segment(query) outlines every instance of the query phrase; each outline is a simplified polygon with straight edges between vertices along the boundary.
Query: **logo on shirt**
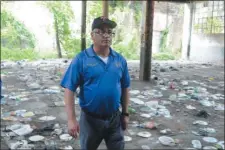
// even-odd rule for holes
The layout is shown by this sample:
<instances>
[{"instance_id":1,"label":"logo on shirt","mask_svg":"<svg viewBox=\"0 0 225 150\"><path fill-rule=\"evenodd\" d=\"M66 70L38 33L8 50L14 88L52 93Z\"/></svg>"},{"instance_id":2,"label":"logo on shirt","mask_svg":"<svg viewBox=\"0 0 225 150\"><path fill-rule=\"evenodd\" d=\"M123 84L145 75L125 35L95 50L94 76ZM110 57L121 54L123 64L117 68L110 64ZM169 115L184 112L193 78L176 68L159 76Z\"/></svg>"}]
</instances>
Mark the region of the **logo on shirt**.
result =
<instances>
[{"instance_id":1,"label":"logo on shirt","mask_svg":"<svg viewBox=\"0 0 225 150\"><path fill-rule=\"evenodd\" d=\"M92 67L96 66L98 64L96 63L89 63L91 64L87 64L87 66Z\"/></svg>"},{"instance_id":2,"label":"logo on shirt","mask_svg":"<svg viewBox=\"0 0 225 150\"><path fill-rule=\"evenodd\" d=\"M121 67L121 63L119 62L115 62L116 67Z\"/></svg>"}]
</instances>

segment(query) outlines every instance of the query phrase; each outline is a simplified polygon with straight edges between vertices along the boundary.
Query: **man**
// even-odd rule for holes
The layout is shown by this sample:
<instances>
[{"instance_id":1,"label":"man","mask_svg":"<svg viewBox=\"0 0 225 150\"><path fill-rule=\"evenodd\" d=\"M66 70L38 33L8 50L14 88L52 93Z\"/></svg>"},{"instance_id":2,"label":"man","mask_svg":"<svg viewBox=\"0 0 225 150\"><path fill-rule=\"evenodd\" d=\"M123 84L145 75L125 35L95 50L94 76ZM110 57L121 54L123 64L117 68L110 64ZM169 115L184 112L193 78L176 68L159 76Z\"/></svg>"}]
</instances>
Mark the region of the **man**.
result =
<instances>
[{"instance_id":1,"label":"man","mask_svg":"<svg viewBox=\"0 0 225 150\"><path fill-rule=\"evenodd\" d=\"M124 149L124 141L123 130L127 129L129 117L128 111L129 93L128 89L130 85L130 78L126 60L119 54L110 47L114 33L112 29L118 25L114 22L104 17L99 17L93 20L91 36L93 43L89 48L82 51L73 59L64 76L61 82L61 86L65 88L65 103L68 119L68 126L69 134L75 138L80 134L80 139L81 149L90 150L97 149L104 138L107 148L114 150ZM77 122L74 107L74 92L78 86L80 87L79 100L79 104L81 108L81 113L79 123ZM120 102L122 106L122 112L119 112Z\"/></svg>"}]
</instances>

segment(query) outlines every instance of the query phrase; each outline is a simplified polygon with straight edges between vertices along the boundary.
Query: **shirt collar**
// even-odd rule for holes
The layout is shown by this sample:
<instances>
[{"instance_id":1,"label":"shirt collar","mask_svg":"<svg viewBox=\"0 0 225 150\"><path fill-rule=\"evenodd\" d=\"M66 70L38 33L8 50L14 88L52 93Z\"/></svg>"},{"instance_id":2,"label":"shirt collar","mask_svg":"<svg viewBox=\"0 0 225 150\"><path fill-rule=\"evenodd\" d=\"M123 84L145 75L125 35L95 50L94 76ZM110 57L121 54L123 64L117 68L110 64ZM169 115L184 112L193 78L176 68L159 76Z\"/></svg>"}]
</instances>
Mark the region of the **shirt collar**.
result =
<instances>
[{"instance_id":1,"label":"shirt collar","mask_svg":"<svg viewBox=\"0 0 225 150\"><path fill-rule=\"evenodd\" d=\"M96 52L95 54L93 47L93 43L87 50L87 54L92 57L97 55L96 54ZM110 47L110 55L115 56L116 56L116 52Z\"/></svg>"}]
</instances>

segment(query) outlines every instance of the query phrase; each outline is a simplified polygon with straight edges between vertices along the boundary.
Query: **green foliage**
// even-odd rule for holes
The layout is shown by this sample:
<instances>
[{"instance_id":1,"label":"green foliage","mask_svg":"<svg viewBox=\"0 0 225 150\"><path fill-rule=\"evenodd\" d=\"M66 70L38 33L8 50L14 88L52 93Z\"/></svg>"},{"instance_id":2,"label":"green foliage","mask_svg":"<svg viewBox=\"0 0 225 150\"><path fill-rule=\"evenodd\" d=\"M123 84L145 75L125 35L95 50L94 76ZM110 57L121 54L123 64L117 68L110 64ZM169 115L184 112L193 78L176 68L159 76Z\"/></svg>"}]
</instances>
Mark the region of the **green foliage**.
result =
<instances>
[{"instance_id":1,"label":"green foliage","mask_svg":"<svg viewBox=\"0 0 225 150\"><path fill-rule=\"evenodd\" d=\"M38 53L36 52L32 49L21 49L23 50L19 49L10 49L3 47L1 47L1 60L21 60L25 59L32 60L36 60L38 57Z\"/></svg>"},{"instance_id":2,"label":"green foliage","mask_svg":"<svg viewBox=\"0 0 225 150\"><path fill-rule=\"evenodd\" d=\"M153 54L152 58L154 59L152 60L175 60L175 58L173 54L169 53L155 53L157 54Z\"/></svg>"},{"instance_id":3,"label":"green foliage","mask_svg":"<svg viewBox=\"0 0 225 150\"><path fill-rule=\"evenodd\" d=\"M102 16L102 1L88 1L87 4L87 14L90 14L86 16L87 22L89 24L91 24L94 18L101 16Z\"/></svg>"},{"instance_id":4,"label":"green foliage","mask_svg":"<svg viewBox=\"0 0 225 150\"><path fill-rule=\"evenodd\" d=\"M115 30L116 34L114 38L113 37L113 42L112 47L118 52L128 59L139 59L140 41L139 43L140 38L140 34L138 34L138 29L135 28L130 31L127 30L127 26L120 23L117 16L121 16L122 12L128 14L132 11L134 11L134 17L133 15L136 24L139 24L141 19L141 9L142 3L140 2L136 2L131 4L130 6L130 2L124 1L119 1L115 0L113 1L109 1L109 18L112 20L116 21L118 25L116 29ZM93 19L99 16L102 16L102 1L93 1L89 2L88 0L87 17L87 30L87 34L89 34L91 30L91 26ZM89 35L88 35L86 39L87 40L86 44L88 44L85 46L91 46L89 45L93 42L92 41ZM128 40L125 36L127 36L129 31L129 36Z\"/></svg>"},{"instance_id":5,"label":"green foliage","mask_svg":"<svg viewBox=\"0 0 225 150\"><path fill-rule=\"evenodd\" d=\"M224 26L224 25L221 19L211 17L207 17L206 22L203 29L202 33L208 34L213 33L222 33ZM199 29L202 29L202 24L196 24L195 23L194 28L197 32ZM211 25L212 27L212 32L211 29Z\"/></svg>"},{"instance_id":6,"label":"green foliage","mask_svg":"<svg viewBox=\"0 0 225 150\"><path fill-rule=\"evenodd\" d=\"M167 28L162 31L162 36L160 42L160 52L164 52L168 51L167 44L167 39L169 32L169 28Z\"/></svg>"},{"instance_id":7,"label":"green foliage","mask_svg":"<svg viewBox=\"0 0 225 150\"><path fill-rule=\"evenodd\" d=\"M80 51L80 45L76 45L80 43L76 37L73 37L73 32L70 27L70 23L74 20L74 14L72 10L72 8L69 1L44 1L40 3L47 8L48 8L51 13L52 13L54 17L54 21L55 29L56 31L56 25L57 25L59 36L59 40L62 47L66 52L67 56L70 57L71 53L75 54L76 53L79 51Z\"/></svg>"},{"instance_id":8,"label":"green foliage","mask_svg":"<svg viewBox=\"0 0 225 150\"><path fill-rule=\"evenodd\" d=\"M66 50L66 54L68 58L72 58L78 53L81 51L81 40L80 39L72 38L74 39L69 39L71 40L67 43L69 44L68 47L69 47L67 51Z\"/></svg>"},{"instance_id":9,"label":"green foliage","mask_svg":"<svg viewBox=\"0 0 225 150\"><path fill-rule=\"evenodd\" d=\"M1 11L1 45L2 47L13 48L18 48L22 49L26 48L31 49L35 47L35 38L33 34L29 32L29 31L25 26L24 24L19 21L9 12L5 9L3 8Z\"/></svg>"}]
</instances>

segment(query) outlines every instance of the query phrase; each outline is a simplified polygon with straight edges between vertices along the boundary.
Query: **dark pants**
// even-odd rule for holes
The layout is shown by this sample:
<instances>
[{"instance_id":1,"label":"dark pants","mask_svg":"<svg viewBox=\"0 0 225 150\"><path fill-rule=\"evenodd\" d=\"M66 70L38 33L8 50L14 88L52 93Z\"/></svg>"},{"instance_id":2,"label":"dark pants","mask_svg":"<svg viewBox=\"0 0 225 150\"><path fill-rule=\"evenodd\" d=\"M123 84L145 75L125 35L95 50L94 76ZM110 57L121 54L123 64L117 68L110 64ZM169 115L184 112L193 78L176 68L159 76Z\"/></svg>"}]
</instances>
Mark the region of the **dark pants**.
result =
<instances>
[{"instance_id":1,"label":"dark pants","mask_svg":"<svg viewBox=\"0 0 225 150\"><path fill-rule=\"evenodd\" d=\"M121 127L121 123L120 119L121 113L118 111L115 116L110 119L107 120L97 119L89 115L82 111L81 110L80 123L80 139L81 149L84 150L96 150L104 138L107 148L107 149L112 150L123 150L124 148L124 138L123 131Z\"/></svg>"}]
</instances>

